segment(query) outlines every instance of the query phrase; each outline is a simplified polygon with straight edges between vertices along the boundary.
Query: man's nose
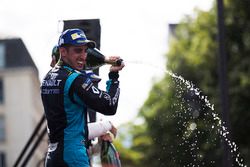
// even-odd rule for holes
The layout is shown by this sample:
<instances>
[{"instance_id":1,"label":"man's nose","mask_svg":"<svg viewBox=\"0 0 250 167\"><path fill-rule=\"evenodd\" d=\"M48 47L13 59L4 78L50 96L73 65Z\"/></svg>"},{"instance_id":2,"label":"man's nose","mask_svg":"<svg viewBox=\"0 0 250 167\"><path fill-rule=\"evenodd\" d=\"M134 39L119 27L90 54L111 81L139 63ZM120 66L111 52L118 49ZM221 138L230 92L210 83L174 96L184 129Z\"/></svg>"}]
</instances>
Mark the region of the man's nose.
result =
<instances>
[{"instance_id":1,"label":"man's nose","mask_svg":"<svg viewBox=\"0 0 250 167\"><path fill-rule=\"evenodd\" d=\"M85 51L81 53L81 57L82 59L86 59L87 55L87 53Z\"/></svg>"},{"instance_id":2,"label":"man's nose","mask_svg":"<svg viewBox=\"0 0 250 167\"><path fill-rule=\"evenodd\" d=\"M84 56L86 59L87 55L87 52L85 50L84 52Z\"/></svg>"}]
</instances>

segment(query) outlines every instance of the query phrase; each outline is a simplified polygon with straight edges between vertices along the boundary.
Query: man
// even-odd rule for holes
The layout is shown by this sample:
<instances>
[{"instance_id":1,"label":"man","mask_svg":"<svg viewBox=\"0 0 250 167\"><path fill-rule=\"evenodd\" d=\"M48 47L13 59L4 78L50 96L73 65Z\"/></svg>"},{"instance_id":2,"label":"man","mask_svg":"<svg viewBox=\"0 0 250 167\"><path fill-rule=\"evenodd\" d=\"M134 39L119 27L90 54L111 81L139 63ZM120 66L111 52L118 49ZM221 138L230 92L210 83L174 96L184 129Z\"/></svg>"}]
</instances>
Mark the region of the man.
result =
<instances>
[{"instance_id":1,"label":"man","mask_svg":"<svg viewBox=\"0 0 250 167\"><path fill-rule=\"evenodd\" d=\"M116 127L109 121L99 121L95 122L87 123L88 131L88 140L89 138L88 147L88 154L90 157L97 152L101 151L101 148L99 143L101 143L100 140L103 141L105 141L112 142L114 137L116 137L117 131ZM52 50L51 58L52 58L50 65L52 68L56 66L57 63L60 63L60 56L59 49L58 45L55 45ZM92 70L82 70L81 72L89 78L94 83L98 84L101 80L101 79L98 75L94 74ZM91 140L92 140L97 137L98 137L98 144L94 145L92 145ZM105 153L109 153L111 152L107 152ZM112 136L113 134L113 138Z\"/></svg>"},{"instance_id":2,"label":"man","mask_svg":"<svg viewBox=\"0 0 250 167\"><path fill-rule=\"evenodd\" d=\"M55 67L55 66L58 62L60 65L60 56L59 49L58 45L55 45L52 50L51 59L52 57L50 65L52 68ZM91 70L81 70L82 73L86 75L90 78L92 82L97 83L99 83L101 80L102 79Z\"/></svg>"},{"instance_id":3,"label":"man","mask_svg":"<svg viewBox=\"0 0 250 167\"><path fill-rule=\"evenodd\" d=\"M42 82L41 89L41 94L48 126L49 144L48 153L46 159L46 167L55 166L69 166L76 167L74 166L89 167L89 160L85 144L85 141L87 141L88 135L86 113L86 108L88 107L105 115L114 115L116 112L119 96L119 80L118 82L119 75L118 73L124 66L123 62L120 66L111 66L109 74L110 79L107 83L107 92L101 90L94 86L90 79L80 72L83 68L86 62L86 53L85 51L89 45L93 46L94 42L87 39L83 31L79 29L68 29L61 34L58 44L61 57L61 62L55 67L50 70ZM116 60L120 58L114 56L110 59Z\"/></svg>"},{"instance_id":4,"label":"man","mask_svg":"<svg viewBox=\"0 0 250 167\"><path fill-rule=\"evenodd\" d=\"M115 137L117 133L117 130L115 126L109 121L100 121L96 122L88 123L88 139L91 140L97 137L99 137L103 140L105 140L112 141L112 137L111 137L109 132L111 132L113 135ZM52 58L50 65L53 69L55 67L57 63L60 63L60 56L59 49L58 45L55 45L52 50L51 58ZM101 80L101 79L98 75L94 74L92 70L82 70L81 72L89 78L94 83L98 84Z\"/></svg>"}]
</instances>

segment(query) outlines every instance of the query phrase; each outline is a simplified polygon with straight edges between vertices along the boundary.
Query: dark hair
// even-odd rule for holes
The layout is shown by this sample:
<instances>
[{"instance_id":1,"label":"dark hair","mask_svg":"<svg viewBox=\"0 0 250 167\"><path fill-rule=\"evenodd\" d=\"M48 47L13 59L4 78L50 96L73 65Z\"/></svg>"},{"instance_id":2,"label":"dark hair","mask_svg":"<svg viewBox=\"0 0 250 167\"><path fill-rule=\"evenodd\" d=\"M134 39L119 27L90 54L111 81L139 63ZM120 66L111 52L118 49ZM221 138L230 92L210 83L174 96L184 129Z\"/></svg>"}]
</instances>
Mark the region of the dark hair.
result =
<instances>
[{"instance_id":1,"label":"dark hair","mask_svg":"<svg viewBox=\"0 0 250 167\"><path fill-rule=\"evenodd\" d=\"M60 57L59 48L57 45L53 47L55 48L52 49L52 58L54 56L56 60L56 63L58 61Z\"/></svg>"}]
</instances>

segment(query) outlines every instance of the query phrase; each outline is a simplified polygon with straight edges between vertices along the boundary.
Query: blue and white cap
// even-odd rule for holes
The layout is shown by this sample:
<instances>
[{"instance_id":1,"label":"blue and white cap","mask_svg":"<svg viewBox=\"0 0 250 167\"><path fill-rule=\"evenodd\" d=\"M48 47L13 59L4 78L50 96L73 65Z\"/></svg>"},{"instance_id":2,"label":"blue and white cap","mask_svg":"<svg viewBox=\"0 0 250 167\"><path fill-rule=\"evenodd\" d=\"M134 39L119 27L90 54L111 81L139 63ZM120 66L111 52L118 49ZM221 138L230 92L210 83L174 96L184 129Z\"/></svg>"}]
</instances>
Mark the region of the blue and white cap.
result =
<instances>
[{"instance_id":1,"label":"blue and white cap","mask_svg":"<svg viewBox=\"0 0 250 167\"><path fill-rule=\"evenodd\" d=\"M63 45L73 45L77 46L86 45L91 48L94 48L96 45L94 41L88 40L84 32L80 29L74 28L76 29L68 29L63 32L59 38L58 45L60 48Z\"/></svg>"}]
</instances>

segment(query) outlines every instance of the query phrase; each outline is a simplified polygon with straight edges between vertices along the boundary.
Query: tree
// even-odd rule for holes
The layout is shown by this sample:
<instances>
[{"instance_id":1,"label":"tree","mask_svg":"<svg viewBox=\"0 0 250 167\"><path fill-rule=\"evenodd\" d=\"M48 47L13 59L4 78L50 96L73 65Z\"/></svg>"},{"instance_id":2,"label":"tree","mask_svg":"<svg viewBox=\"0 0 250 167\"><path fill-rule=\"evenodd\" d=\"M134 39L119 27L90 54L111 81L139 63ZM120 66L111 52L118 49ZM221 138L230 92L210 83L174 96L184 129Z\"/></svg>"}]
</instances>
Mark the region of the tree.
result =
<instances>
[{"instance_id":1,"label":"tree","mask_svg":"<svg viewBox=\"0 0 250 167\"><path fill-rule=\"evenodd\" d=\"M139 126L143 130L139 132L133 133L132 145L130 149L145 156L140 157L140 166L198 166L221 166L222 155L221 140L225 140L219 130L218 119L214 118L221 113L220 108L217 66L218 49L217 42L217 33L216 8L214 7L208 12L196 10L196 17L187 17L179 24L176 30L176 37L171 41L170 50L166 56L167 60L166 68L182 76L184 79L173 78L168 74L158 83L153 86L148 98L142 107L138 117L144 118L144 123ZM232 142L236 142L239 155L244 158L244 164L250 166L250 137L248 120L250 120L250 94L247 92L250 87L250 59L249 55L250 49L250 12L248 8L250 1L246 0L239 1L227 0L225 6L226 44L226 48L228 59L228 65L229 89L231 130ZM214 111L205 103L206 95L215 107ZM232 155L235 166L238 165L236 161L237 155ZM188 87L186 81L191 81L194 86ZM203 91L198 93L196 87ZM138 126L132 128L139 129ZM140 139L140 144L136 143Z\"/></svg>"}]
</instances>

